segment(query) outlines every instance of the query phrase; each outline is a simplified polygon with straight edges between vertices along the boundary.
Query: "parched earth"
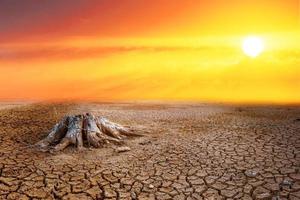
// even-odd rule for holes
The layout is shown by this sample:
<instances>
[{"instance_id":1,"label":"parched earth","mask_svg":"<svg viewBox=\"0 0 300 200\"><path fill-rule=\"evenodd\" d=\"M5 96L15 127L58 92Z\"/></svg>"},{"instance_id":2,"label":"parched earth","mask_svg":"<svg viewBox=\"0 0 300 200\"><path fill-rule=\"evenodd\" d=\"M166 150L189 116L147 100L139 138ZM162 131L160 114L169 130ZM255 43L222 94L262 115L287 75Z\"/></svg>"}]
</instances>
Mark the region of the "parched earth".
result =
<instances>
[{"instance_id":1,"label":"parched earth","mask_svg":"<svg viewBox=\"0 0 300 200\"><path fill-rule=\"evenodd\" d=\"M125 103L120 104L112 103L68 104L35 104L0 110L0 199L110 199L275 199L300 199L300 107L245 107L197 104ZM92 112L124 125L130 125L145 136L127 140L126 146L130 147L132 151L117 153L114 146L109 145L101 149L86 148L83 152L77 152L75 148L70 147L63 151L55 154L38 150L32 145L47 135L52 126L62 117L67 114L83 113Z\"/></svg>"}]
</instances>

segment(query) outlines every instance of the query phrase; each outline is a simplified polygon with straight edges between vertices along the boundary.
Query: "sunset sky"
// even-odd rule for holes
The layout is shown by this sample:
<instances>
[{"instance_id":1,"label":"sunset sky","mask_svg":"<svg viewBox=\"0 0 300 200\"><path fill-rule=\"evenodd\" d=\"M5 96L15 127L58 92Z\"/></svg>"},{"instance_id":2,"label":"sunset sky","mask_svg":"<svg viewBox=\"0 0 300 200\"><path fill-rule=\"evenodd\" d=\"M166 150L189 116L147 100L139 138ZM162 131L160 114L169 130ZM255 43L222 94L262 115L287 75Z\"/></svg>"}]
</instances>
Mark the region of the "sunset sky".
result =
<instances>
[{"instance_id":1,"label":"sunset sky","mask_svg":"<svg viewBox=\"0 0 300 200\"><path fill-rule=\"evenodd\" d=\"M101 101L114 100L171 100L194 101L252 103L300 103L300 0L128 0L0 0L0 100L97 100ZM260 38L264 41L264 52L255 58L245 55L241 47L244 39L251 34Z\"/></svg>"}]
</instances>

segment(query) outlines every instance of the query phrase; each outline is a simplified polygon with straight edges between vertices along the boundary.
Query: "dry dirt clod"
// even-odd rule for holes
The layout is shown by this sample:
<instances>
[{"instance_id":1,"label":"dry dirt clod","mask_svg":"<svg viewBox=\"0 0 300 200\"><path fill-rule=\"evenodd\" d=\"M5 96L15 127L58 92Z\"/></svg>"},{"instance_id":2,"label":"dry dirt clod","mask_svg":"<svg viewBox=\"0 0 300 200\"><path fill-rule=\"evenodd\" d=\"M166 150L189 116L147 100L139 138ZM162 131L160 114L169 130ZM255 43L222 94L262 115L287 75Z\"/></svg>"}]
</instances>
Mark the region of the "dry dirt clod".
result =
<instances>
[{"instance_id":1,"label":"dry dirt clod","mask_svg":"<svg viewBox=\"0 0 300 200\"><path fill-rule=\"evenodd\" d=\"M149 140L145 140L138 143L141 145L147 145L153 143Z\"/></svg>"},{"instance_id":2,"label":"dry dirt clod","mask_svg":"<svg viewBox=\"0 0 300 200\"><path fill-rule=\"evenodd\" d=\"M253 170L246 170L245 173L246 176L252 178L256 177L258 174L258 172Z\"/></svg>"},{"instance_id":3,"label":"dry dirt clod","mask_svg":"<svg viewBox=\"0 0 300 200\"><path fill-rule=\"evenodd\" d=\"M122 152L126 152L131 150L131 148L127 146L122 146L117 148L116 147L116 152L121 153Z\"/></svg>"},{"instance_id":4,"label":"dry dirt clod","mask_svg":"<svg viewBox=\"0 0 300 200\"><path fill-rule=\"evenodd\" d=\"M293 182L291 180L285 179L281 182L282 187L283 186L289 186L293 185Z\"/></svg>"}]
</instances>

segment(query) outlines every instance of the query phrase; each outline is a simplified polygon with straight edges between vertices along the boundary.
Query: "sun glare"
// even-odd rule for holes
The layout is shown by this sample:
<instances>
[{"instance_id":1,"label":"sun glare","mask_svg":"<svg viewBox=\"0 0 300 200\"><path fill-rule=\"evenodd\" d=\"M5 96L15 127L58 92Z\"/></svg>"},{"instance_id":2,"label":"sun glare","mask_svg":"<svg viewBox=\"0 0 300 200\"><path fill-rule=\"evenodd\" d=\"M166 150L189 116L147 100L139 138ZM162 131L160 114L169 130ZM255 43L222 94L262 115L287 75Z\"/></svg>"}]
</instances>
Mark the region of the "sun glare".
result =
<instances>
[{"instance_id":1,"label":"sun glare","mask_svg":"<svg viewBox=\"0 0 300 200\"><path fill-rule=\"evenodd\" d=\"M245 54L250 57L254 58L261 54L264 49L264 44L262 39L258 37L252 36L245 38L242 45L242 48Z\"/></svg>"}]
</instances>

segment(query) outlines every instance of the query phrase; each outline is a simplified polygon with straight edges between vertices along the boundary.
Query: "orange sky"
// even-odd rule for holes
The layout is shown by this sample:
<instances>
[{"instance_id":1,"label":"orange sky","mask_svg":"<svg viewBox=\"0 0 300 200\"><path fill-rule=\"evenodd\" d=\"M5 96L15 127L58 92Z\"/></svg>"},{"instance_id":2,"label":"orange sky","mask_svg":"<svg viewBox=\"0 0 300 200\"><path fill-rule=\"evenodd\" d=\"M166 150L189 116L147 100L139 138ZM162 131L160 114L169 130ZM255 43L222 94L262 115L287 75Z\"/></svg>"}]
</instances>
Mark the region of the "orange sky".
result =
<instances>
[{"instance_id":1,"label":"orange sky","mask_svg":"<svg viewBox=\"0 0 300 200\"><path fill-rule=\"evenodd\" d=\"M39 100L60 99L125 100L187 100L225 102L287 103L300 103L300 63L299 0L151 0L90 0L29 0L25 1L3 0L0 4L0 85L0 99L35 99ZM248 35L257 35L263 38L266 50L257 58L251 59L244 55L241 49L242 40Z\"/></svg>"}]
</instances>

